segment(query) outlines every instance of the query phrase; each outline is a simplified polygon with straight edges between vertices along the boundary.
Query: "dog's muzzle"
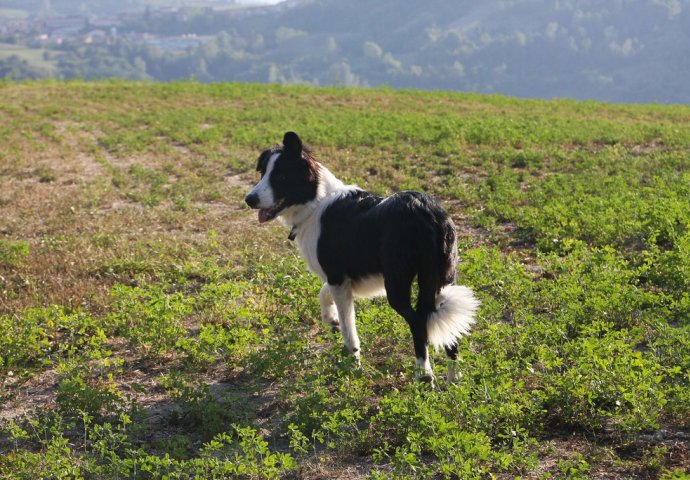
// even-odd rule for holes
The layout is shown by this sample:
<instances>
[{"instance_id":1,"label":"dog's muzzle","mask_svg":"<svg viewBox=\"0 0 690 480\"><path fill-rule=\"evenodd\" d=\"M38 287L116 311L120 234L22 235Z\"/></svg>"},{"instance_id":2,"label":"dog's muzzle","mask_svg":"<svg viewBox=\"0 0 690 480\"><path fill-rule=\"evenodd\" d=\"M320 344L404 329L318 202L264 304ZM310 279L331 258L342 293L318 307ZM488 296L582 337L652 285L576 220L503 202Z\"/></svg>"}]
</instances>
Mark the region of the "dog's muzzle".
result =
<instances>
[{"instance_id":1,"label":"dog's muzzle","mask_svg":"<svg viewBox=\"0 0 690 480\"><path fill-rule=\"evenodd\" d=\"M253 193L249 193L245 198L245 201L249 207L253 209L258 208L257 206L259 202L259 198L258 194Z\"/></svg>"}]
</instances>

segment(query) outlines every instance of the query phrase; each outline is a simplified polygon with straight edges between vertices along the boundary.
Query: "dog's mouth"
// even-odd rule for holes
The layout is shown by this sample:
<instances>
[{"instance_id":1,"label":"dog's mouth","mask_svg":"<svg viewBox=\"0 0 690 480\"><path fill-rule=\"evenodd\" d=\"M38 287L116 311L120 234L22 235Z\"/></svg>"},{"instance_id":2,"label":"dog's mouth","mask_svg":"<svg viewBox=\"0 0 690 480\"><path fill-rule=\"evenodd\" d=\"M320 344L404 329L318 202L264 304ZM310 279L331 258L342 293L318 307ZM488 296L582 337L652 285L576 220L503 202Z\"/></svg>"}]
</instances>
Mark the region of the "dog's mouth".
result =
<instances>
[{"instance_id":1,"label":"dog's mouth","mask_svg":"<svg viewBox=\"0 0 690 480\"><path fill-rule=\"evenodd\" d=\"M279 214L285 207L285 199L281 200L275 205L269 208L260 209L258 213L258 217L259 223L263 223L267 222L276 218Z\"/></svg>"}]
</instances>

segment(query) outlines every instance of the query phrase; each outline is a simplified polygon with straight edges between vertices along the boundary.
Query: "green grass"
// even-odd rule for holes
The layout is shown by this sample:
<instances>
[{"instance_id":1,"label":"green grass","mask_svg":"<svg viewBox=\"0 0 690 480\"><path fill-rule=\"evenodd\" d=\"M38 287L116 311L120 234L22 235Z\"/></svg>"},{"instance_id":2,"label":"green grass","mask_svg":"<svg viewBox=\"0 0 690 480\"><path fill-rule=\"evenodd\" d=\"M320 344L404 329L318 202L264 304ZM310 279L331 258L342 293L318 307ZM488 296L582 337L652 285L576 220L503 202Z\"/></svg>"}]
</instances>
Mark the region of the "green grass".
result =
<instances>
[{"instance_id":1,"label":"green grass","mask_svg":"<svg viewBox=\"0 0 690 480\"><path fill-rule=\"evenodd\" d=\"M50 74L56 73L56 65L55 61L45 59L44 57L45 49L35 48L12 44L0 43L0 60L7 58L11 56L16 56L23 60L25 60L32 66L43 70Z\"/></svg>"},{"instance_id":2,"label":"green grass","mask_svg":"<svg viewBox=\"0 0 690 480\"><path fill-rule=\"evenodd\" d=\"M196 83L57 82L19 83L0 84L0 476L10 478L370 478L685 478L690 465L690 299L687 295L690 271L690 108L528 100L467 94ZM342 351L342 339L318 322L318 286L279 224L260 225L241 200L255 178L254 165L260 150L279 141L286 130L297 130L325 164L343 180L382 193L413 187L436 195L455 219L460 236L459 282L473 287L482 301L478 324L460 346L462 381L430 391L414 382L412 342L406 325L380 298L357 304L363 355L361 370ZM442 353L432 354L439 378L446 372Z\"/></svg>"}]
</instances>

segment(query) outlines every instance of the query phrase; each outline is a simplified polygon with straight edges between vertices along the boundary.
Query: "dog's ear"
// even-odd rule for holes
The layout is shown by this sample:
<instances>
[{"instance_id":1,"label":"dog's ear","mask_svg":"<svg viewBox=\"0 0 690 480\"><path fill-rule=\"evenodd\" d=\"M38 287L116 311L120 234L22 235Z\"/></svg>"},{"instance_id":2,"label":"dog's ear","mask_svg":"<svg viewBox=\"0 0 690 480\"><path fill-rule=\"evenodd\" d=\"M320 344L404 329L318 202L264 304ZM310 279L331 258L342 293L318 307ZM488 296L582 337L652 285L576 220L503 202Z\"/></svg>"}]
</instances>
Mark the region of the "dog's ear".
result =
<instances>
[{"instance_id":1,"label":"dog's ear","mask_svg":"<svg viewBox=\"0 0 690 480\"><path fill-rule=\"evenodd\" d=\"M285 133L283 140L283 145L286 152L296 156L297 158L301 157L303 145L301 140L295 132L290 131Z\"/></svg>"},{"instance_id":2,"label":"dog's ear","mask_svg":"<svg viewBox=\"0 0 690 480\"><path fill-rule=\"evenodd\" d=\"M266 170L268 165L268 161L270 158L272 151L268 149L262 152L258 158L256 170L262 173L263 174Z\"/></svg>"}]
</instances>

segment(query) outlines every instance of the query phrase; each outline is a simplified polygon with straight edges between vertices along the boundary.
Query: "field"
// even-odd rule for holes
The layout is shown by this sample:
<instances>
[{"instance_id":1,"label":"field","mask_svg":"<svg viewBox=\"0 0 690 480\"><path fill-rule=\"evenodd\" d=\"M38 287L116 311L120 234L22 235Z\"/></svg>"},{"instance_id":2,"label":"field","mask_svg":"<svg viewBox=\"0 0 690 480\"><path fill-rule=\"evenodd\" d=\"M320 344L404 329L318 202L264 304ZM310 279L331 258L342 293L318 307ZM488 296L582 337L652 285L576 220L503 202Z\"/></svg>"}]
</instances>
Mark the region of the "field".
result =
<instances>
[{"instance_id":1,"label":"field","mask_svg":"<svg viewBox=\"0 0 690 480\"><path fill-rule=\"evenodd\" d=\"M520 100L498 96L233 84L86 82L4 83L0 88L0 478L255 478L688 479L690 457L690 107L601 105L589 102ZM452 215L459 231L459 283L473 287L482 301L477 325L459 347L463 378L455 384L444 383L444 355L433 353L438 389L415 383L411 335L383 299L357 302L364 365L358 369L343 351L340 337L318 321L318 280L307 272L287 231L276 222L263 226L241 200L256 179L255 162L260 150L279 141L286 130L296 130L338 177L383 194L403 189L422 189L436 196Z\"/></svg>"},{"instance_id":2,"label":"field","mask_svg":"<svg viewBox=\"0 0 690 480\"><path fill-rule=\"evenodd\" d=\"M56 70L56 65L54 61L44 59L44 53L46 50L38 48L32 48L14 44L0 43L0 61L8 58L14 56L29 63L33 67L43 70L48 75L54 74Z\"/></svg>"}]
</instances>

